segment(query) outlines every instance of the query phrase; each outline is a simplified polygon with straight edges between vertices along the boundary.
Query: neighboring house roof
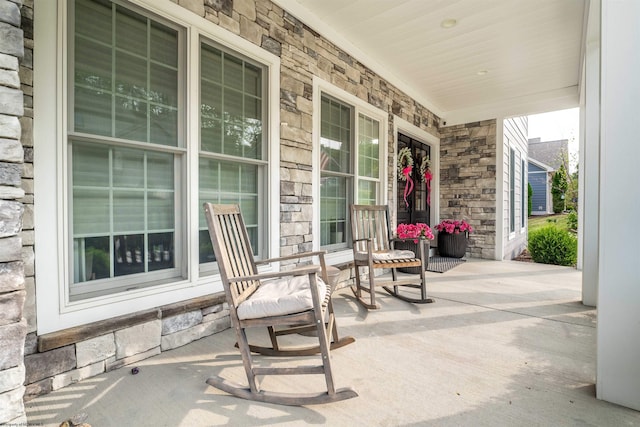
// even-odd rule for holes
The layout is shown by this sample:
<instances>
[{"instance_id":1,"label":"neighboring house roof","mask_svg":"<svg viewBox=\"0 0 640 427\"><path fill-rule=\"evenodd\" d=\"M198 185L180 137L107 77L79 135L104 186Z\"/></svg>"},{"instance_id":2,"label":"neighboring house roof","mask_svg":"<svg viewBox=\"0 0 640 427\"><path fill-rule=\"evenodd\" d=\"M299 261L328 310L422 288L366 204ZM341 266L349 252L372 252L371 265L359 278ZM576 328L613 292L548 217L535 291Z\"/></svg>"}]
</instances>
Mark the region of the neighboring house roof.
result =
<instances>
[{"instance_id":1,"label":"neighboring house roof","mask_svg":"<svg viewBox=\"0 0 640 427\"><path fill-rule=\"evenodd\" d=\"M533 138L528 140L528 155L529 159L533 159L545 165L549 166L554 170L558 169L563 162L568 171L568 139L549 141L541 141L540 138Z\"/></svg>"},{"instance_id":2,"label":"neighboring house roof","mask_svg":"<svg viewBox=\"0 0 640 427\"><path fill-rule=\"evenodd\" d=\"M543 163L537 160L530 157L528 159L529 163L533 164L542 169L548 172L553 172L555 169L550 166Z\"/></svg>"}]
</instances>

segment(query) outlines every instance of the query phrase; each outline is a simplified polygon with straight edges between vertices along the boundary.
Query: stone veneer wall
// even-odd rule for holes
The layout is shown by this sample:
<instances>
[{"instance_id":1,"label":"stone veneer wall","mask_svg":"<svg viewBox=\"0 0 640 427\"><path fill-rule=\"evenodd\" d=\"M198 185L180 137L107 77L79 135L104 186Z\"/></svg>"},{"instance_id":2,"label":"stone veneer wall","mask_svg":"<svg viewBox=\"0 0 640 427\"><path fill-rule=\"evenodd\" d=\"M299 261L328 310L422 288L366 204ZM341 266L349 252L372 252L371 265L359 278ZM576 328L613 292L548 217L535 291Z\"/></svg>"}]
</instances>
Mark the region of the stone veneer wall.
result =
<instances>
[{"instance_id":1,"label":"stone veneer wall","mask_svg":"<svg viewBox=\"0 0 640 427\"><path fill-rule=\"evenodd\" d=\"M24 77L21 63L28 61L23 42L23 32L20 28L22 0L0 0L0 425L9 424L27 424L23 402L25 369L23 361L23 351L27 324L23 317L23 307L26 296L25 285L25 271L22 259L22 239L21 234L24 207L22 201L25 192L20 188L24 154L21 143L28 135L22 128L24 109L23 104L23 91L20 80Z\"/></svg>"},{"instance_id":2,"label":"stone veneer wall","mask_svg":"<svg viewBox=\"0 0 640 427\"><path fill-rule=\"evenodd\" d=\"M475 230L470 236L467 255L480 258L495 259L496 225L496 119L441 128L440 153L440 219L463 219L469 221Z\"/></svg>"},{"instance_id":3,"label":"stone veneer wall","mask_svg":"<svg viewBox=\"0 0 640 427\"><path fill-rule=\"evenodd\" d=\"M258 45L281 58L280 114L281 118L280 165L281 195L280 204L281 234L280 238L281 256L312 249L312 156L313 76L317 76L389 113L389 156L387 160L390 173L386 184L390 200L393 200L395 137L393 133L393 115L397 116L437 136L439 119L432 113L278 6L267 0L171 0L196 14ZM36 333L32 211L33 195L32 138L29 131L29 137L24 141L26 162L23 184L26 191L25 228L23 233L27 299L25 310L29 331L25 347L26 397L39 395L91 376L132 363L229 327L228 310L219 304L192 310L175 307L159 307L156 315L141 321L139 316L124 326L126 319L119 321L120 326L101 333L87 333L89 329L102 330L98 324L77 328L77 336L85 338L68 341L65 345L54 346L47 344L56 341L56 333L38 337ZM33 0L25 0L23 26L29 59L33 48ZM20 69L28 77L29 85L24 87L28 126L31 130L31 85L32 65L30 61ZM341 273L341 280L351 280L348 269Z\"/></svg>"},{"instance_id":4,"label":"stone veneer wall","mask_svg":"<svg viewBox=\"0 0 640 427\"><path fill-rule=\"evenodd\" d=\"M188 304L179 303L131 316L124 316L120 321L106 322L96 327L102 333L88 334L80 328L75 328L77 336L88 335L96 335L90 338L64 345L65 339L56 337L56 333L39 338L39 345L49 351L38 352L38 347L27 348L24 360L26 371L26 383L25 399L50 392L75 382L137 362L229 328L230 324L229 310L222 295L218 298L205 298L202 308L188 308ZM73 337L72 333L66 337Z\"/></svg>"}]
</instances>

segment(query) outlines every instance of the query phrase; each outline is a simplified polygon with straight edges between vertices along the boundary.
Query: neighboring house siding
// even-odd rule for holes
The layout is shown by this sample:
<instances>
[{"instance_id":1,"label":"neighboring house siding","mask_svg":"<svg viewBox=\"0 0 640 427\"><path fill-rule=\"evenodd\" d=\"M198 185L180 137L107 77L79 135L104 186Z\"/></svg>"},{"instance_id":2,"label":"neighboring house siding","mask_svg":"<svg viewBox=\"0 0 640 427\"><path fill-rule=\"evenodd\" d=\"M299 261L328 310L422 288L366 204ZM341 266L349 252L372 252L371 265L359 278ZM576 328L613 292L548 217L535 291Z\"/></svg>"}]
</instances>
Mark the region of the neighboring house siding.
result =
<instances>
[{"instance_id":1,"label":"neighboring house siding","mask_svg":"<svg viewBox=\"0 0 640 427\"><path fill-rule=\"evenodd\" d=\"M523 199L528 196L522 192L522 178L523 174L522 167L522 160L526 163L528 123L526 117L516 117L504 120L503 131L503 204L504 208L503 235L503 259L512 259L519 255L526 246L527 241L526 220L523 224L522 206Z\"/></svg>"},{"instance_id":2,"label":"neighboring house siding","mask_svg":"<svg viewBox=\"0 0 640 427\"><path fill-rule=\"evenodd\" d=\"M440 196L441 202L440 219L463 219L470 222L475 231L469 237L468 256L489 259L495 259L496 213L496 120L483 121L441 128L440 162Z\"/></svg>"},{"instance_id":3,"label":"neighboring house siding","mask_svg":"<svg viewBox=\"0 0 640 427\"><path fill-rule=\"evenodd\" d=\"M532 197L532 215L546 214L548 211L548 172L536 165L530 162L529 167L528 180L533 192Z\"/></svg>"}]
</instances>

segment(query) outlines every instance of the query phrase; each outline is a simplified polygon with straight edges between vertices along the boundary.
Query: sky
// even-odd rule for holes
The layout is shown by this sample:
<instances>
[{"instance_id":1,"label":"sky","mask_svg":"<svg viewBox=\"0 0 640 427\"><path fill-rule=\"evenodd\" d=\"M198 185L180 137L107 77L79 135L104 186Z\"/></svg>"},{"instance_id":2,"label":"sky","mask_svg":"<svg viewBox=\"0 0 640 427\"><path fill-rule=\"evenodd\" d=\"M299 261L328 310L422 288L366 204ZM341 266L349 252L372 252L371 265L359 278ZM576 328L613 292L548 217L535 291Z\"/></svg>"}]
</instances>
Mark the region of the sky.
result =
<instances>
[{"instance_id":1,"label":"sky","mask_svg":"<svg viewBox=\"0 0 640 427\"><path fill-rule=\"evenodd\" d=\"M550 141L564 139L568 139L570 166L571 171L573 171L578 158L579 119L579 108L563 110L528 116L528 139L540 137L542 141Z\"/></svg>"}]
</instances>

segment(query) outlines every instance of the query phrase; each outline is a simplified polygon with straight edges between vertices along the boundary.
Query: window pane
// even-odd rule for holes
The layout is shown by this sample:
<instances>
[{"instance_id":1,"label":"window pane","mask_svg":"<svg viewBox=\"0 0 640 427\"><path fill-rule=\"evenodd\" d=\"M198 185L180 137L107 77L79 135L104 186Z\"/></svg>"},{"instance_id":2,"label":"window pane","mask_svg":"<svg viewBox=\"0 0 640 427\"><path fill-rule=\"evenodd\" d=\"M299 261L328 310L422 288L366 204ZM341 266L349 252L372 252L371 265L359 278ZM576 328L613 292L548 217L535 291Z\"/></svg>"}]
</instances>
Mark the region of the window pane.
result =
<instances>
[{"instance_id":1,"label":"window pane","mask_svg":"<svg viewBox=\"0 0 640 427\"><path fill-rule=\"evenodd\" d=\"M358 184L358 203L361 204L372 205L376 203L377 197L377 184L376 182L360 180Z\"/></svg>"},{"instance_id":2,"label":"window pane","mask_svg":"<svg viewBox=\"0 0 640 427\"><path fill-rule=\"evenodd\" d=\"M110 204L109 198L110 194L108 190L102 190L78 187L73 189L73 219L74 235L83 235L109 232Z\"/></svg>"},{"instance_id":3,"label":"window pane","mask_svg":"<svg viewBox=\"0 0 640 427\"><path fill-rule=\"evenodd\" d=\"M74 20L76 27L73 61L75 86L74 91L74 131L174 146L178 146L178 98L180 92L178 78L178 32L121 6L102 1L77 0ZM112 19L114 9L117 15Z\"/></svg>"},{"instance_id":4,"label":"window pane","mask_svg":"<svg viewBox=\"0 0 640 427\"><path fill-rule=\"evenodd\" d=\"M175 266L174 259L174 250L173 233L155 233L153 234L149 234L148 243L148 253L147 257L148 261L148 270L151 271L173 268Z\"/></svg>"},{"instance_id":5,"label":"window pane","mask_svg":"<svg viewBox=\"0 0 640 427\"><path fill-rule=\"evenodd\" d=\"M131 53L145 57L147 56L147 20L146 18L123 7L117 6L115 35L116 33L116 44L119 49L125 50Z\"/></svg>"},{"instance_id":6,"label":"window pane","mask_svg":"<svg viewBox=\"0 0 640 427\"><path fill-rule=\"evenodd\" d=\"M347 187L348 179L339 177L326 177L321 179L321 246L333 244L346 243L345 229L347 216Z\"/></svg>"},{"instance_id":7,"label":"window pane","mask_svg":"<svg viewBox=\"0 0 640 427\"><path fill-rule=\"evenodd\" d=\"M150 39L151 59L174 68L178 67L178 50L171 47L177 46L178 38L178 32L153 22L151 24L151 35Z\"/></svg>"},{"instance_id":8,"label":"window pane","mask_svg":"<svg viewBox=\"0 0 640 427\"><path fill-rule=\"evenodd\" d=\"M174 160L173 155L164 153L147 153L147 187L153 189L159 189L172 190L174 187Z\"/></svg>"},{"instance_id":9,"label":"window pane","mask_svg":"<svg viewBox=\"0 0 640 427\"><path fill-rule=\"evenodd\" d=\"M112 30L111 26L112 20L112 3L107 1L75 0L76 16L91 17L91 19L84 19L76 21L76 33L93 39L102 43L108 44L112 44Z\"/></svg>"},{"instance_id":10,"label":"window pane","mask_svg":"<svg viewBox=\"0 0 640 427\"><path fill-rule=\"evenodd\" d=\"M252 158L260 158L262 137L262 109L261 100L251 96L245 96L244 105L244 136L243 141L244 147L244 152L243 157Z\"/></svg>"},{"instance_id":11,"label":"window pane","mask_svg":"<svg viewBox=\"0 0 640 427\"><path fill-rule=\"evenodd\" d=\"M75 104L74 127L76 131L101 135L112 135L111 113L112 99L111 65L112 59L110 48L79 38L76 41L76 59L74 100Z\"/></svg>"},{"instance_id":12,"label":"window pane","mask_svg":"<svg viewBox=\"0 0 640 427\"><path fill-rule=\"evenodd\" d=\"M129 234L127 235L119 235L115 237L114 252L114 257L116 260L114 267L114 276L120 276L145 272L145 267L146 255L144 247L144 236L141 234Z\"/></svg>"},{"instance_id":13,"label":"window pane","mask_svg":"<svg viewBox=\"0 0 640 427\"><path fill-rule=\"evenodd\" d=\"M510 179L510 216L510 232L515 232L515 163L516 159L515 154L515 150L511 148L510 153L510 173L509 171Z\"/></svg>"},{"instance_id":14,"label":"window pane","mask_svg":"<svg viewBox=\"0 0 640 427\"><path fill-rule=\"evenodd\" d=\"M74 249L73 268L75 282L132 274L175 267L173 241L176 226L175 203L175 165L174 155L166 153L157 153L140 150L75 142L72 149L73 223ZM109 276L104 276L104 269L92 273L88 266L89 237L101 242L100 250L106 254L114 253L109 260ZM170 252L169 261L163 260L161 264L150 265L152 252L143 244L146 240L149 246L157 239L168 242L163 247Z\"/></svg>"},{"instance_id":15,"label":"window pane","mask_svg":"<svg viewBox=\"0 0 640 427\"><path fill-rule=\"evenodd\" d=\"M139 188L144 187L144 154L141 150L122 149L118 149L113 151L113 183L114 187L124 187Z\"/></svg>"},{"instance_id":16,"label":"window pane","mask_svg":"<svg viewBox=\"0 0 640 427\"><path fill-rule=\"evenodd\" d=\"M113 191L113 221L114 231L119 232L130 232L140 230L144 230L145 222L144 208L145 196L144 192L140 191Z\"/></svg>"},{"instance_id":17,"label":"window pane","mask_svg":"<svg viewBox=\"0 0 640 427\"><path fill-rule=\"evenodd\" d=\"M161 230L172 229L175 220L174 217L174 196L173 192L160 191L148 192L148 230Z\"/></svg>"},{"instance_id":18,"label":"window pane","mask_svg":"<svg viewBox=\"0 0 640 427\"><path fill-rule=\"evenodd\" d=\"M263 120L262 101L262 84L263 74L262 69L203 43L201 54L202 73L200 85L201 89L201 149L209 152L220 153L247 158L262 159L262 124Z\"/></svg>"},{"instance_id":19,"label":"window pane","mask_svg":"<svg viewBox=\"0 0 640 427\"><path fill-rule=\"evenodd\" d=\"M321 105L321 170L334 171L349 173L351 172L351 132L350 107L341 104L331 99L323 98Z\"/></svg>"},{"instance_id":20,"label":"window pane","mask_svg":"<svg viewBox=\"0 0 640 427\"><path fill-rule=\"evenodd\" d=\"M359 115L358 162L358 172L359 176L363 176L371 178L379 178L379 122L363 115Z\"/></svg>"},{"instance_id":21,"label":"window pane","mask_svg":"<svg viewBox=\"0 0 640 427\"><path fill-rule=\"evenodd\" d=\"M76 269L74 272L74 278L76 283L106 278L110 277L110 267L111 263L110 258L109 237L96 237L94 238L74 239L74 257Z\"/></svg>"},{"instance_id":22,"label":"window pane","mask_svg":"<svg viewBox=\"0 0 640 427\"><path fill-rule=\"evenodd\" d=\"M224 55L224 80L225 86L238 90L243 90L243 61L240 60L230 55Z\"/></svg>"},{"instance_id":23,"label":"window pane","mask_svg":"<svg viewBox=\"0 0 640 427\"><path fill-rule=\"evenodd\" d=\"M212 82L222 83L222 52L206 44L201 44L201 68L202 78Z\"/></svg>"},{"instance_id":24,"label":"window pane","mask_svg":"<svg viewBox=\"0 0 640 427\"><path fill-rule=\"evenodd\" d=\"M177 70L169 68L151 65L151 89L148 96L151 103L150 108L150 114L151 142L164 145L177 146L177 119L178 97Z\"/></svg>"},{"instance_id":25,"label":"window pane","mask_svg":"<svg viewBox=\"0 0 640 427\"><path fill-rule=\"evenodd\" d=\"M73 145L72 157L73 161L73 165L72 178L74 182L88 187L93 186L107 187L110 185L109 162L109 150L107 147L78 143Z\"/></svg>"},{"instance_id":26,"label":"window pane","mask_svg":"<svg viewBox=\"0 0 640 427\"><path fill-rule=\"evenodd\" d=\"M261 70L257 67L250 64L245 64L244 75L245 76L244 83L245 83L244 92L259 95L262 89L261 82Z\"/></svg>"},{"instance_id":27,"label":"window pane","mask_svg":"<svg viewBox=\"0 0 640 427\"><path fill-rule=\"evenodd\" d=\"M199 183L200 187L199 200L199 207L205 202L217 204L236 204L240 205L253 248L257 256L259 238L258 227L260 214L259 207L259 166L205 158L201 158L199 162ZM213 256L209 237L203 211L201 210L199 216L200 238L200 263L213 262Z\"/></svg>"}]
</instances>

